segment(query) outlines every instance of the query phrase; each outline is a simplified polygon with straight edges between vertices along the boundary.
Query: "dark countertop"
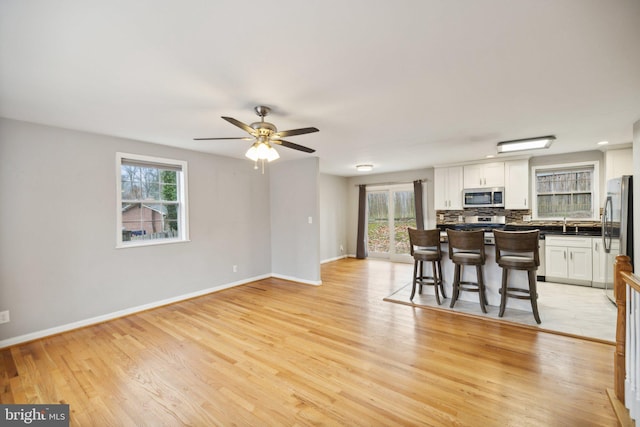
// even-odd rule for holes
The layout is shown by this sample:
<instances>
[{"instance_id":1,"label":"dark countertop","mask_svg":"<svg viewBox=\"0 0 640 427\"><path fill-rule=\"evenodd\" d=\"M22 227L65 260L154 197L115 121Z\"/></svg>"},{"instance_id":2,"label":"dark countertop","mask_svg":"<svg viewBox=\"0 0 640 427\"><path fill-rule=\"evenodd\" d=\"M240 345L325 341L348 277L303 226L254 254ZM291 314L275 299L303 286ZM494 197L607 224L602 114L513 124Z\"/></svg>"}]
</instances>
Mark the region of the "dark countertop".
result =
<instances>
[{"instance_id":1,"label":"dark countertop","mask_svg":"<svg viewBox=\"0 0 640 427\"><path fill-rule=\"evenodd\" d=\"M516 224L506 224L504 230L509 231L514 231L539 230L542 238L547 235L556 235L577 236L596 237L601 236L601 226L578 226L576 231L576 225L567 225L566 230L564 233L562 225L538 225ZM463 229L465 224L438 224L437 227L444 232L447 228L458 229Z\"/></svg>"},{"instance_id":2,"label":"dark countertop","mask_svg":"<svg viewBox=\"0 0 640 427\"><path fill-rule=\"evenodd\" d=\"M563 227L558 225L544 226L538 226L515 224L508 224L504 227L506 231L519 231L539 229L541 235L556 235L579 236L592 236L594 237L601 236L601 226L573 226L567 225L566 232L563 232Z\"/></svg>"}]
</instances>

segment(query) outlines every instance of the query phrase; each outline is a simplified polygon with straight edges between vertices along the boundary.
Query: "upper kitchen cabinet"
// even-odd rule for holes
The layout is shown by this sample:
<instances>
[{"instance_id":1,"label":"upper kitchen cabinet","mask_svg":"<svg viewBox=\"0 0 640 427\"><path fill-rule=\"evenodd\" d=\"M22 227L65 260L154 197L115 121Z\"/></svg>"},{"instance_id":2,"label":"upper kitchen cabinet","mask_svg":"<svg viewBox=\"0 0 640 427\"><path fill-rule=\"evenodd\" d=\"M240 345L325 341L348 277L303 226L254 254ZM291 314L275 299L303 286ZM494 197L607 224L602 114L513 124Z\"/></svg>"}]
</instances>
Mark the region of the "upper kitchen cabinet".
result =
<instances>
[{"instance_id":1,"label":"upper kitchen cabinet","mask_svg":"<svg viewBox=\"0 0 640 427\"><path fill-rule=\"evenodd\" d=\"M460 166L454 167L434 168L434 204L436 210L462 210L462 194L463 168Z\"/></svg>"},{"instance_id":2,"label":"upper kitchen cabinet","mask_svg":"<svg viewBox=\"0 0 640 427\"><path fill-rule=\"evenodd\" d=\"M524 159L522 160L505 161L504 166L505 194L505 209L530 209L529 188L529 173L528 160Z\"/></svg>"},{"instance_id":3,"label":"upper kitchen cabinet","mask_svg":"<svg viewBox=\"0 0 640 427\"><path fill-rule=\"evenodd\" d=\"M491 163L485 163L469 165L464 166L464 188L502 187L505 185L504 166L504 162L493 162Z\"/></svg>"},{"instance_id":4,"label":"upper kitchen cabinet","mask_svg":"<svg viewBox=\"0 0 640 427\"><path fill-rule=\"evenodd\" d=\"M625 175L633 175L632 148L627 149L609 150L605 152L605 170L606 180L619 177Z\"/></svg>"}]
</instances>

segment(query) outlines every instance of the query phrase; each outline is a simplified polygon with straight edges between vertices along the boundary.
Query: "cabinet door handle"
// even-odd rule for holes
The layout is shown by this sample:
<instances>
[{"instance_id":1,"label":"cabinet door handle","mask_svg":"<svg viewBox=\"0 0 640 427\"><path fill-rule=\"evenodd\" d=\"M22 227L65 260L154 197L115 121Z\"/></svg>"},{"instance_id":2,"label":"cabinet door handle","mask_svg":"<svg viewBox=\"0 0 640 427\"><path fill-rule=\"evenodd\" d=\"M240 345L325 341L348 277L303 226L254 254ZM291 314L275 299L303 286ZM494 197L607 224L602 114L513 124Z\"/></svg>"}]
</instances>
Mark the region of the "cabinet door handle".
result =
<instances>
[{"instance_id":1,"label":"cabinet door handle","mask_svg":"<svg viewBox=\"0 0 640 427\"><path fill-rule=\"evenodd\" d=\"M565 260L566 260L566 251L563 251L563 255Z\"/></svg>"},{"instance_id":2,"label":"cabinet door handle","mask_svg":"<svg viewBox=\"0 0 640 427\"><path fill-rule=\"evenodd\" d=\"M570 260L573 260L573 252L570 252Z\"/></svg>"},{"instance_id":3,"label":"cabinet door handle","mask_svg":"<svg viewBox=\"0 0 640 427\"><path fill-rule=\"evenodd\" d=\"M527 198L524 198L524 205L526 208L527 204Z\"/></svg>"},{"instance_id":4,"label":"cabinet door handle","mask_svg":"<svg viewBox=\"0 0 640 427\"><path fill-rule=\"evenodd\" d=\"M595 251L596 251L600 250L598 248L598 242L595 242Z\"/></svg>"}]
</instances>

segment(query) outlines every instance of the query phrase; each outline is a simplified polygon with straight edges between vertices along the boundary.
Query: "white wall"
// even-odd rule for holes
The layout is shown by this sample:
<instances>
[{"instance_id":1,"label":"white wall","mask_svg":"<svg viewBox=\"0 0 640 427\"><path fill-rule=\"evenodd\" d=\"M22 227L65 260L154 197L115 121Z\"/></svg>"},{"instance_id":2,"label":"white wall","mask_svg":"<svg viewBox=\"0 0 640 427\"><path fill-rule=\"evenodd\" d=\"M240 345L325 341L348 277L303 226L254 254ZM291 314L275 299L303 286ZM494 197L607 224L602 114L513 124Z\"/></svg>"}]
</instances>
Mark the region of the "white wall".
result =
<instances>
[{"instance_id":1,"label":"white wall","mask_svg":"<svg viewBox=\"0 0 640 427\"><path fill-rule=\"evenodd\" d=\"M347 228L347 253L351 256L355 256L356 251L357 229L358 201L358 185L363 184L373 185L383 183L410 183L419 179L423 180L423 189L425 196L423 200L425 213L425 229L434 228L436 224L436 219L433 194L434 184L434 168L421 169L401 172L381 174L373 174L353 177L349 178L347 183L348 199Z\"/></svg>"},{"instance_id":2,"label":"white wall","mask_svg":"<svg viewBox=\"0 0 640 427\"><path fill-rule=\"evenodd\" d=\"M0 310L10 310L11 322L0 325L0 341L7 339L167 299L269 274L271 270L270 247L270 206L268 177L255 172L248 161L215 156L130 140L38 125L0 118ZM118 151L184 160L188 162L190 230L191 242L147 247L116 249L116 212L115 155ZM232 264L240 266L237 273L232 272Z\"/></svg>"},{"instance_id":3,"label":"white wall","mask_svg":"<svg viewBox=\"0 0 640 427\"><path fill-rule=\"evenodd\" d=\"M271 216L271 249L272 271L274 276L311 284L320 284L320 245L319 232L320 228L319 207L319 161L317 157L310 157L299 160L276 162L268 165L270 172Z\"/></svg>"},{"instance_id":4,"label":"white wall","mask_svg":"<svg viewBox=\"0 0 640 427\"><path fill-rule=\"evenodd\" d=\"M347 247L347 217L348 195L348 182L347 178L332 175L320 174L320 254L322 262L334 260L345 256Z\"/></svg>"}]
</instances>

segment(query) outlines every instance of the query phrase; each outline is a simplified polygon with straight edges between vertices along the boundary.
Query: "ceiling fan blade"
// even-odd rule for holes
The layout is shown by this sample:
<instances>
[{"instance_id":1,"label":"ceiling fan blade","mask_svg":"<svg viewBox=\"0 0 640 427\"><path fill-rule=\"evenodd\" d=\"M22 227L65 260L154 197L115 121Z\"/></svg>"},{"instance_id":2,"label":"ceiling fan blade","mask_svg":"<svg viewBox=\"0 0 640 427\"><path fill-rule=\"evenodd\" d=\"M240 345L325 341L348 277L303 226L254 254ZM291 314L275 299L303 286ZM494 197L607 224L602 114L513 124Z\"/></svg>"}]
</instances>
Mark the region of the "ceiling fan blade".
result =
<instances>
[{"instance_id":1,"label":"ceiling fan blade","mask_svg":"<svg viewBox=\"0 0 640 427\"><path fill-rule=\"evenodd\" d=\"M281 131L274 134L274 137L285 137L305 134L317 132L320 130L314 127L308 127L306 128L295 129L289 130Z\"/></svg>"},{"instance_id":2,"label":"ceiling fan blade","mask_svg":"<svg viewBox=\"0 0 640 427\"><path fill-rule=\"evenodd\" d=\"M306 147L287 141L274 139L274 140L269 141L275 144L281 145L285 147L309 153L313 153L316 150Z\"/></svg>"},{"instance_id":3,"label":"ceiling fan blade","mask_svg":"<svg viewBox=\"0 0 640 427\"><path fill-rule=\"evenodd\" d=\"M221 138L192 138L195 140L244 140L249 141L254 140L254 138L248 137L225 137Z\"/></svg>"},{"instance_id":4,"label":"ceiling fan blade","mask_svg":"<svg viewBox=\"0 0 640 427\"><path fill-rule=\"evenodd\" d=\"M244 130L252 135L255 135L255 130L249 126L233 118L229 117L222 116L223 119L236 126Z\"/></svg>"}]
</instances>

